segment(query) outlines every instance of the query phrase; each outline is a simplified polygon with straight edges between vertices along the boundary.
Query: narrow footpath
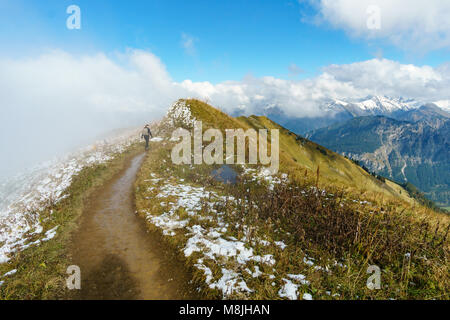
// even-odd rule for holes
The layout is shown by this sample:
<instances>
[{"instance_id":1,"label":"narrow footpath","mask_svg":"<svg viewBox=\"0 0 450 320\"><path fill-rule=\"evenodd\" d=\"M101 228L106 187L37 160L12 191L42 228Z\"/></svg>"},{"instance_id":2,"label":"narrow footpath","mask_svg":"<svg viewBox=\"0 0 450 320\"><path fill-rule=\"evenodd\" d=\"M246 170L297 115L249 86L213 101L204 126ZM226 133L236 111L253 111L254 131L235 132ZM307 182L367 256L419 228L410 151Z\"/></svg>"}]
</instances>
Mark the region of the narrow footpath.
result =
<instances>
[{"instance_id":1,"label":"narrow footpath","mask_svg":"<svg viewBox=\"0 0 450 320\"><path fill-rule=\"evenodd\" d=\"M148 231L144 220L135 213L133 185L140 167L146 154L141 154L129 160L123 170L92 195L83 213L80 227L74 236L72 253L73 263L79 266L81 270L81 289L75 295L74 299L163 299L197 299L196 293L189 285L190 276L186 271L183 262L179 261L175 253L164 245L159 235L153 234Z\"/></svg>"}]
</instances>

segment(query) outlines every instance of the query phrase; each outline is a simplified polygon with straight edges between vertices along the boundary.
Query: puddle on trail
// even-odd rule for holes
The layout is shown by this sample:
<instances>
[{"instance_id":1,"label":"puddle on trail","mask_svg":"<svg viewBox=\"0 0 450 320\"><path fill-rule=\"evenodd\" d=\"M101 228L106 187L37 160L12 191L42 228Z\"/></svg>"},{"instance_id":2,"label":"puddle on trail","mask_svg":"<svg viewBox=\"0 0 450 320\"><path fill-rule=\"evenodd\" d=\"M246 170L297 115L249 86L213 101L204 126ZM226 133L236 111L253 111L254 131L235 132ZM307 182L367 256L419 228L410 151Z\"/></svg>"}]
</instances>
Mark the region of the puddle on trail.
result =
<instances>
[{"instance_id":1,"label":"puddle on trail","mask_svg":"<svg viewBox=\"0 0 450 320\"><path fill-rule=\"evenodd\" d=\"M228 184L236 184L238 179L239 175L233 168L228 165L224 164L226 165L222 165L219 169L212 171L211 176L217 181L222 182Z\"/></svg>"},{"instance_id":2,"label":"puddle on trail","mask_svg":"<svg viewBox=\"0 0 450 320\"><path fill-rule=\"evenodd\" d=\"M93 194L83 213L81 225L74 237L72 254L74 263L81 268L81 289L76 295L75 299L197 299L195 292L188 284L190 276L184 267L183 262L178 260L177 256L163 244L159 236L148 232L144 220L135 214L133 187L137 173L146 155L142 154L131 160L130 165L98 191Z\"/></svg>"}]
</instances>

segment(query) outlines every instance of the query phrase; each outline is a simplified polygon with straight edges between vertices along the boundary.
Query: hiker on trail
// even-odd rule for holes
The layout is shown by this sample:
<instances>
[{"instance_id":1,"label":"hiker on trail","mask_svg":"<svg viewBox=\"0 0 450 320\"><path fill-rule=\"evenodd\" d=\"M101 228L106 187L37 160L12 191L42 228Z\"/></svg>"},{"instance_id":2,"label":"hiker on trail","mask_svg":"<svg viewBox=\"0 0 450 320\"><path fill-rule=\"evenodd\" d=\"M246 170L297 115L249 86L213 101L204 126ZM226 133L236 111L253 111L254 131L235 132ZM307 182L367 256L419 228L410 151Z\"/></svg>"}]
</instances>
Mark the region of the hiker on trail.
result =
<instances>
[{"instance_id":1,"label":"hiker on trail","mask_svg":"<svg viewBox=\"0 0 450 320\"><path fill-rule=\"evenodd\" d=\"M142 132L141 137L142 138L144 138L146 143L145 150L147 151L149 148L149 140L151 136L153 139L153 136L149 127L149 125L145 125L145 126Z\"/></svg>"}]
</instances>

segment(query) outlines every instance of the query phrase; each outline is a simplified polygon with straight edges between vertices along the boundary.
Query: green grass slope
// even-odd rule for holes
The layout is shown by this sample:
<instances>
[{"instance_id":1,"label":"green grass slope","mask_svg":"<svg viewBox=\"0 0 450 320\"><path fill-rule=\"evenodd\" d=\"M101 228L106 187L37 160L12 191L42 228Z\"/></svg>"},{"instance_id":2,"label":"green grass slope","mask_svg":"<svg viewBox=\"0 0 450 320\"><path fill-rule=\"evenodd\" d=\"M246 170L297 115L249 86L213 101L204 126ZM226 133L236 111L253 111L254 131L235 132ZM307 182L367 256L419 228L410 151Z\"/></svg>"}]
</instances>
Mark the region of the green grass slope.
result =
<instances>
[{"instance_id":1,"label":"green grass slope","mask_svg":"<svg viewBox=\"0 0 450 320\"><path fill-rule=\"evenodd\" d=\"M192 99L186 101L190 108L193 117L203 122L203 129L214 128L222 130L240 128L246 130L250 128L256 129L278 129L280 133L280 170L300 179L309 179L317 182L317 172L319 185L326 186L332 185L333 187L367 197L372 199L393 198L413 204L414 200L409 195L407 191L397 184L390 181L384 182L374 177L350 160L321 146L295 134L263 116L255 116L234 118L211 106L204 102Z\"/></svg>"},{"instance_id":2,"label":"green grass slope","mask_svg":"<svg viewBox=\"0 0 450 320\"><path fill-rule=\"evenodd\" d=\"M233 118L201 101L195 100L182 100L169 110L168 116L154 132L165 137L159 142L153 142L136 181L136 206L138 214L147 220L149 230L159 232L192 271L194 284L204 298L219 299L447 299L450 286L448 233L450 228L450 216L435 212L413 201L402 187L388 180L384 183L370 175L352 161L295 135L264 117L245 117ZM239 165L229 166L240 175L235 184L225 184L212 177L220 165L194 164L175 165L171 159L171 151L177 142L168 139L171 133L168 124L173 123L172 130L181 125L192 130L192 119L203 121L203 129L214 128L221 130L237 128L275 128L280 130L280 173L270 178L261 174L261 166ZM378 265L382 273L380 291L367 288L368 266Z\"/></svg>"}]
</instances>

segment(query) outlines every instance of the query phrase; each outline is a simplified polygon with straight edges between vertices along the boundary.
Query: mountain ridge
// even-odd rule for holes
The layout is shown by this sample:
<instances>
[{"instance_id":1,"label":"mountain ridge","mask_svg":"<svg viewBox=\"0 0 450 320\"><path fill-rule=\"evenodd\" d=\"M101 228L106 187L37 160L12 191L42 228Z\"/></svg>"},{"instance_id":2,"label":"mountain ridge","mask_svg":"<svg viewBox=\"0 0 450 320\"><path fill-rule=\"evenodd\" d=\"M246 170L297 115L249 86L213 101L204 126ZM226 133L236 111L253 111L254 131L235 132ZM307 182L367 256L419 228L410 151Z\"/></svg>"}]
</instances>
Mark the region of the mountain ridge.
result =
<instances>
[{"instance_id":1,"label":"mountain ridge","mask_svg":"<svg viewBox=\"0 0 450 320\"><path fill-rule=\"evenodd\" d=\"M147 220L150 230L158 231L173 249L179 251L193 271L195 283L207 298L246 299L331 299L392 299L424 297L438 297L448 292L448 264L444 264L446 250L444 237L449 216L429 209L414 201L410 203L380 190L372 190L377 197L371 198L367 188L384 187L397 188L398 195L408 194L407 190L388 180L378 179L350 160L289 131L264 116L253 116L234 118L199 100L187 99L177 101L177 107L169 112L166 120L153 131L158 135L162 134L160 142L153 144L138 177L136 200L138 214ZM180 127L192 133L195 120L202 121L202 130L215 129L222 133L227 129L278 129L280 140L280 172L269 175L262 165L230 164L225 166L239 177L234 182L226 183L214 177L224 164L174 164L170 154L177 142L170 133ZM367 290L366 279L361 280L360 275L366 273L368 265L375 265L383 269L383 281L390 284L383 290ZM344 177L349 184L357 184L344 190L334 179L345 169L349 174ZM404 272L408 272L408 280L416 284L404 288ZM405 256L413 267L405 270ZM430 234L429 230L436 230L437 236ZM435 271L430 276L430 264ZM210 147L208 141L201 146Z\"/></svg>"},{"instance_id":2,"label":"mountain ridge","mask_svg":"<svg viewBox=\"0 0 450 320\"><path fill-rule=\"evenodd\" d=\"M288 114L283 111L283 107L276 104L264 105L261 106L261 115L264 115L298 134L305 134L310 131L329 126L335 123L343 122L355 117L364 116L383 115L397 119L401 119L404 115L415 110L419 109L423 106L432 106L443 112L449 112L450 108L447 109L445 102L422 102L412 99L406 99L401 97L395 98L379 95L365 97L361 99L337 99L327 98L317 105L317 111L315 116L297 116L294 114ZM238 116L242 114L241 110L232 114Z\"/></svg>"},{"instance_id":3,"label":"mountain ridge","mask_svg":"<svg viewBox=\"0 0 450 320\"><path fill-rule=\"evenodd\" d=\"M426 105L403 114L399 119L390 118L385 116L371 116L359 117L310 132L307 137L341 154L361 162L372 171L389 178L404 183L409 182L418 187L432 200L443 206L448 206L450 194L449 190L450 172L450 115L432 105Z\"/></svg>"},{"instance_id":4,"label":"mountain ridge","mask_svg":"<svg viewBox=\"0 0 450 320\"><path fill-rule=\"evenodd\" d=\"M350 160L314 142L300 136L265 116L242 116L235 118L198 100L192 99L181 99L174 104L178 110L170 109L168 118L172 119L175 115L175 120L170 120L188 128L192 128L192 119L202 120L204 131L208 128L225 128L230 129L241 128L245 130L252 128L257 130L263 128L280 130L280 170L303 179L306 174L309 179L313 179L319 166L320 174L320 181L334 186L342 190L348 190L360 194L376 197L381 194L386 197L391 197L411 204L415 202L401 186L389 180L384 182L371 175ZM188 104L191 120L186 120L186 110ZM166 126L163 121L162 127ZM183 115L181 119L178 115Z\"/></svg>"}]
</instances>

